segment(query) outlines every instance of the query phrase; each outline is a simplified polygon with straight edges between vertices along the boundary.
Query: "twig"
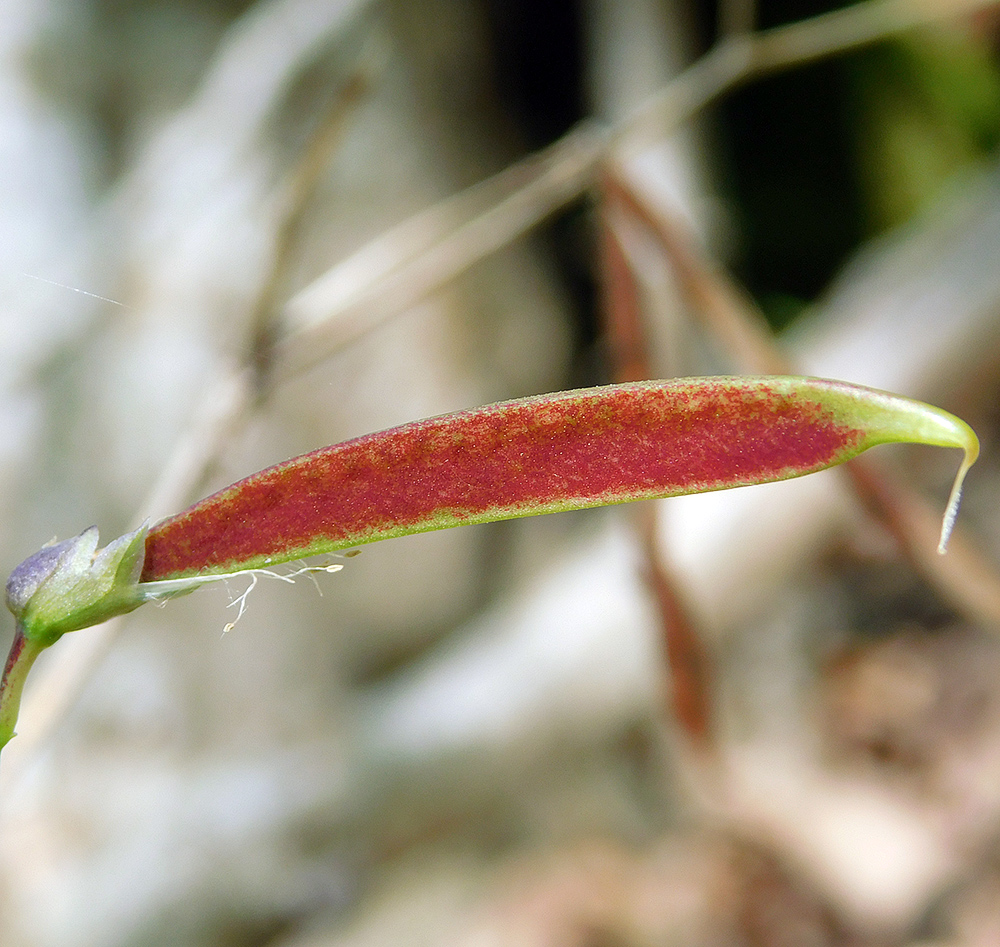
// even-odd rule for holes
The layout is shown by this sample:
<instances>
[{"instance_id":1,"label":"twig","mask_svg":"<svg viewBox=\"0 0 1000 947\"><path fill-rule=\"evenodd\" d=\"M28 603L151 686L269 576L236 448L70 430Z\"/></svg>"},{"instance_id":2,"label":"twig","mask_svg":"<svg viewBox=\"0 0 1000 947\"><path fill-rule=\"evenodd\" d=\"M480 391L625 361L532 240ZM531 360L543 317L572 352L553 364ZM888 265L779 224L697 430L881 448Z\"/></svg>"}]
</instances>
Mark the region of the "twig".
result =
<instances>
[{"instance_id":1,"label":"twig","mask_svg":"<svg viewBox=\"0 0 1000 947\"><path fill-rule=\"evenodd\" d=\"M996 5L996 0L870 0L791 24L751 34L731 35L723 39L707 54L639 106L615 132L617 148L626 153L640 148L681 124L722 94L747 81L877 42L899 33L942 20L969 14Z\"/></svg>"},{"instance_id":2,"label":"twig","mask_svg":"<svg viewBox=\"0 0 1000 947\"><path fill-rule=\"evenodd\" d=\"M634 515L644 558L644 577L657 610L663 653L665 703L670 718L680 731L690 748L699 753L699 762L715 754L717 747L713 693L714 678L711 658L657 543L657 505L643 502ZM636 276L618 238L612 217L620 210L620 188L612 186L602 188L600 239L604 331L609 341L614 379L619 382L644 380L651 377L649 351L643 328L641 298ZM605 174L601 183L612 185Z\"/></svg>"},{"instance_id":3,"label":"twig","mask_svg":"<svg viewBox=\"0 0 1000 947\"><path fill-rule=\"evenodd\" d=\"M875 42L906 30L995 5L998 0L950 0L936 5L920 0L872 0L839 11L759 33L729 36L609 131L586 122L543 151L397 225L327 271L285 305L286 334L275 353L277 383L301 373L438 290L489 255L507 245L589 189L602 162L623 158L684 123L723 93L753 78Z\"/></svg>"},{"instance_id":4,"label":"twig","mask_svg":"<svg viewBox=\"0 0 1000 947\"><path fill-rule=\"evenodd\" d=\"M390 230L332 269L290 300L285 307L289 330L277 349L276 381L285 380L309 369L383 322L418 303L485 258L514 241L588 188L607 142L607 135L588 123L574 130L554 145Z\"/></svg>"},{"instance_id":5,"label":"twig","mask_svg":"<svg viewBox=\"0 0 1000 947\"><path fill-rule=\"evenodd\" d=\"M749 371L768 374L787 374L793 371L790 361L775 340L767 321L749 295L731 279L723 267L701 250L692 235L684 231L681 225L654 208L631 184L626 173L612 167L605 173L605 188L634 219L641 223L657 242L672 267L679 286L696 314L711 335L723 344L738 365Z\"/></svg>"},{"instance_id":6,"label":"twig","mask_svg":"<svg viewBox=\"0 0 1000 947\"><path fill-rule=\"evenodd\" d=\"M599 258L601 273L603 328L608 344L614 379L617 383L643 380L652 377L648 349L643 328L642 307L636 280L611 218L617 208L609 194L602 202L599 226Z\"/></svg>"},{"instance_id":7,"label":"twig","mask_svg":"<svg viewBox=\"0 0 1000 947\"><path fill-rule=\"evenodd\" d=\"M285 209L275 235L271 271L250 320L250 363L255 375L255 389L258 399L264 400L272 384L271 372L275 359L274 346L282 327L278 323L277 316L281 306L280 295L284 290L284 277L292 263L303 216L336 149L341 142L349 120L372 87L369 65L364 64L351 74L335 95L287 179L280 202Z\"/></svg>"}]
</instances>

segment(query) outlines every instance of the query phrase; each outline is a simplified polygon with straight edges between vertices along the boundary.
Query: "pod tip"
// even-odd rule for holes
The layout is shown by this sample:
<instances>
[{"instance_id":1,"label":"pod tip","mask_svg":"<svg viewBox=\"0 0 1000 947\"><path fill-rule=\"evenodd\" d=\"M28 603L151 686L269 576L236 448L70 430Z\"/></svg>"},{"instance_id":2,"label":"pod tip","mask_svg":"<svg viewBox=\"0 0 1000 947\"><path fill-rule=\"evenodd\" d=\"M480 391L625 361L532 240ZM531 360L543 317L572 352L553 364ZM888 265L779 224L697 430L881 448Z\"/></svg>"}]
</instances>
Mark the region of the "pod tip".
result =
<instances>
[{"instance_id":1,"label":"pod tip","mask_svg":"<svg viewBox=\"0 0 1000 947\"><path fill-rule=\"evenodd\" d=\"M938 553L942 555L946 553L948 543L954 527L960 504L963 484L967 473L976 459L978 451L971 450L966 448L965 457L956 475L943 518L940 537L937 549Z\"/></svg>"}]
</instances>

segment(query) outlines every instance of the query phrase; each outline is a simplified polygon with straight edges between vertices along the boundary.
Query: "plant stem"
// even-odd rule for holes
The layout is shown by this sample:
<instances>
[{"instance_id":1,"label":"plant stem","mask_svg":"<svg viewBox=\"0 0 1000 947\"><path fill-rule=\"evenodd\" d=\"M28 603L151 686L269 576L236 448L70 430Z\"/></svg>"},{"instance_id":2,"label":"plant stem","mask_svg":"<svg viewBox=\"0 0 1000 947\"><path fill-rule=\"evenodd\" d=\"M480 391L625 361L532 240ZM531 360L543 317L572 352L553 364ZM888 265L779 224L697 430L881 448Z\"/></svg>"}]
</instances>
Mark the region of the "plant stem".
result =
<instances>
[{"instance_id":1,"label":"plant stem","mask_svg":"<svg viewBox=\"0 0 1000 947\"><path fill-rule=\"evenodd\" d=\"M44 650L44 646L27 638L19 621L14 640L0 682L0 750L13 738L24 684L28 673L38 655Z\"/></svg>"}]
</instances>

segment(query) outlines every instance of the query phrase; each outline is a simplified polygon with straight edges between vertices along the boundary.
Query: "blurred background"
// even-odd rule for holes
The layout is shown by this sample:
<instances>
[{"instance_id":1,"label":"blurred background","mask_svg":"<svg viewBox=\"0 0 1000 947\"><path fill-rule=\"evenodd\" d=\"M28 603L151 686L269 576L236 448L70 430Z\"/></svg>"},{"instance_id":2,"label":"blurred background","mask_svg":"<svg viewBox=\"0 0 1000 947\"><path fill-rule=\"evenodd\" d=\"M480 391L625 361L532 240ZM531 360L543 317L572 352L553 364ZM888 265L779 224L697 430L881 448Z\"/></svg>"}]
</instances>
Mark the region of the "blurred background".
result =
<instances>
[{"instance_id":1,"label":"blurred background","mask_svg":"<svg viewBox=\"0 0 1000 947\"><path fill-rule=\"evenodd\" d=\"M235 628L222 634L245 580L67 637L40 660L0 774L0 943L5 947L372 947L397 944L544 947L768 947L776 945L1000 944L1000 480L996 452L1000 382L1000 17L990 3L857 3L850 15L747 46L746 35L829 13L824 0L552 0L0 0L0 554L5 573L47 541L99 524L104 542L265 466L307 450L413 419L518 396L626 378L791 370L860 382L935 402L972 422L983 441L949 556L936 556L936 528L958 459L947 451L881 447L870 465L766 487L427 534L370 546L316 583L260 582ZM874 42L817 60L814 48L854 34ZM709 53L720 69L684 71Z\"/></svg>"}]
</instances>

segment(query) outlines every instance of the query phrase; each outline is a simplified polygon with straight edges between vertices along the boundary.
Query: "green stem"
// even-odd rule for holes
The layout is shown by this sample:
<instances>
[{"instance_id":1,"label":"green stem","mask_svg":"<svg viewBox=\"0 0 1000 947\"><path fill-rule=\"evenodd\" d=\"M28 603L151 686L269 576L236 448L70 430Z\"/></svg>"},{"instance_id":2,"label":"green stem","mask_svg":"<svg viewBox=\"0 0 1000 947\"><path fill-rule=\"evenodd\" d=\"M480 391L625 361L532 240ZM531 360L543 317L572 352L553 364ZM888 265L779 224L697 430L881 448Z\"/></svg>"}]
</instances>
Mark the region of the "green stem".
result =
<instances>
[{"instance_id":1,"label":"green stem","mask_svg":"<svg viewBox=\"0 0 1000 947\"><path fill-rule=\"evenodd\" d=\"M0 683L0 750L15 736L14 728L16 724L23 687L28 673L35 660L45 646L27 638L19 621L14 639Z\"/></svg>"}]
</instances>

